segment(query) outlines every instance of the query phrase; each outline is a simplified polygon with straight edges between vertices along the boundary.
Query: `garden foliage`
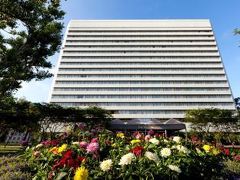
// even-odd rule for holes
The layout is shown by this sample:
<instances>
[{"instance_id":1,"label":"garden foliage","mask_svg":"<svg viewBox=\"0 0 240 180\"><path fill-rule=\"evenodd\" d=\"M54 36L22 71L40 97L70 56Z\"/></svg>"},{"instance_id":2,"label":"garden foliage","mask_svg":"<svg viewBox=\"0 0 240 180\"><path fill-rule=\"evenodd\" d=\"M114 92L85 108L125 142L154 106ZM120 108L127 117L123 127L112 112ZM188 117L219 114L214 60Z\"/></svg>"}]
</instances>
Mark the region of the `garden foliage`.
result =
<instances>
[{"instance_id":1,"label":"garden foliage","mask_svg":"<svg viewBox=\"0 0 240 180\"><path fill-rule=\"evenodd\" d=\"M166 138L150 130L147 135L138 132L128 135L121 132L113 133L101 127L89 128L82 123L77 126L78 128L73 131L68 130L68 132L62 134L52 140L46 140L37 145L26 150L24 157L28 162L32 169L36 179L44 178L53 179L105 179L185 179L189 178L202 179L208 179L222 177L221 170L223 166L222 162L224 157L220 149L210 144L195 143L186 141L180 137Z\"/></svg>"}]
</instances>

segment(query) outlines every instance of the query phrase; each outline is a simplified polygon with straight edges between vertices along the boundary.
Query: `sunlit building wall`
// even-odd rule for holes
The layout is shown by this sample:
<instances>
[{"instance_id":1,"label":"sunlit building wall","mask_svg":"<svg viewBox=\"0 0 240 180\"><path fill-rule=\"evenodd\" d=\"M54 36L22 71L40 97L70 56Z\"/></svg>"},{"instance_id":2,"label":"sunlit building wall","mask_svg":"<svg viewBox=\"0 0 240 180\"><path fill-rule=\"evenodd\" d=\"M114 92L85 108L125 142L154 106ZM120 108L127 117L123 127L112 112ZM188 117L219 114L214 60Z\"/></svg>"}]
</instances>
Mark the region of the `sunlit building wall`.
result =
<instances>
[{"instance_id":1,"label":"sunlit building wall","mask_svg":"<svg viewBox=\"0 0 240 180\"><path fill-rule=\"evenodd\" d=\"M168 119L171 118L183 118L186 110L196 108L210 108L210 107L234 110L235 108L226 73L219 52L211 25L209 20L92 20L72 20L69 24L66 33L58 64L58 69L55 76L50 98L50 102L65 106L77 107L98 106L114 111L114 117L119 119L146 118Z\"/></svg>"}]
</instances>

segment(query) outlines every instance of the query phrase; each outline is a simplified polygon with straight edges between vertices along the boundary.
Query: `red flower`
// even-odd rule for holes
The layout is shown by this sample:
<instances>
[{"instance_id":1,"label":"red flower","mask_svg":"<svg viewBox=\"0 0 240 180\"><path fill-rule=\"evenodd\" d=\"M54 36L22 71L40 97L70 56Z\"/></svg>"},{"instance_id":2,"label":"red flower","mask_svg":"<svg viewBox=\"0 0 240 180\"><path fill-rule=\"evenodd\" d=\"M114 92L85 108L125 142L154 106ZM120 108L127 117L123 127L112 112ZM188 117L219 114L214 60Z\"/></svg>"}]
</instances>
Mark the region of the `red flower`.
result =
<instances>
[{"instance_id":1,"label":"red flower","mask_svg":"<svg viewBox=\"0 0 240 180\"><path fill-rule=\"evenodd\" d=\"M41 142L42 144L48 147L49 146L57 146L59 144L59 140L48 140Z\"/></svg>"},{"instance_id":2,"label":"red flower","mask_svg":"<svg viewBox=\"0 0 240 180\"><path fill-rule=\"evenodd\" d=\"M198 137L196 136L191 136L191 141L194 142L198 141Z\"/></svg>"},{"instance_id":3,"label":"red flower","mask_svg":"<svg viewBox=\"0 0 240 180\"><path fill-rule=\"evenodd\" d=\"M86 162L86 158L84 157L78 156L78 158L77 159L81 162Z\"/></svg>"},{"instance_id":4,"label":"red flower","mask_svg":"<svg viewBox=\"0 0 240 180\"><path fill-rule=\"evenodd\" d=\"M237 155L233 157L235 159L233 160L240 161L240 154L238 155Z\"/></svg>"},{"instance_id":5,"label":"red flower","mask_svg":"<svg viewBox=\"0 0 240 180\"><path fill-rule=\"evenodd\" d=\"M136 147L130 150L130 152L134 153L136 156L141 156L142 152L144 149L144 147L140 146L136 146Z\"/></svg>"},{"instance_id":6,"label":"red flower","mask_svg":"<svg viewBox=\"0 0 240 180\"><path fill-rule=\"evenodd\" d=\"M91 141L91 143L98 143L98 138L93 138Z\"/></svg>"},{"instance_id":7,"label":"red flower","mask_svg":"<svg viewBox=\"0 0 240 180\"><path fill-rule=\"evenodd\" d=\"M73 151L71 150L67 150L64 154L63 158L64 157L66 159L73 157L72 156Z\"/></svg>"},{"instance_id":8,"label":"red flower","mask_svg":"<svg viewBox=\"0 0 240 180\"><path fill-rule=\"evenodd\" d=\"M58 161L56 161L56 162L52 168L54 170L60 168L65 167L65 166L70 168L73 167L75 169L80 166L80 164L84 161L86 161L84 157L76 156L76 153L75 152L71 150L67 150L63 155L63 157Z\"/></svg>"},{"instance_id":9,"label":"red flower","mask_svg":"<svg viewBox=\"0 0 240 180\"><path fill-rule=\"evenodd\" d=\"M230 151L227 147L225 150L224 148L224 154L228 156L230 155Z\"/></svg>"}]
</instances>

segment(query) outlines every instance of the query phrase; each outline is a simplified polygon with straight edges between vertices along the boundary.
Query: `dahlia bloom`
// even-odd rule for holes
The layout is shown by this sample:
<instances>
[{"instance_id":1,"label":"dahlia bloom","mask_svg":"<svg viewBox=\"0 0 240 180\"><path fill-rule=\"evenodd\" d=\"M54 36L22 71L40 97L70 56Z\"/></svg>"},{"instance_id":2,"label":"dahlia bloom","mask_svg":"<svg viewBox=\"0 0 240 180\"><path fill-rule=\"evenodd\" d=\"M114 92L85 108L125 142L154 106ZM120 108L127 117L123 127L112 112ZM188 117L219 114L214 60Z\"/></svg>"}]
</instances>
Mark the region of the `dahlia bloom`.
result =
<instances>
[{"instance_id":1,"label":"dahlia bloom","mask_svg":"<svg viewBox=\"0 0 240 180\"><path fill-rule=\"evenodd\" d=\"M55 139L56 140L50 140L42 141L41 144L43 144L45 146L57 146L59 144L59 140Z\"/></svg>"},{"instance_id":2,"label":"dahlia bloom","mask_svg":"<svg viewBox=\"0 0 240 180\"><path fill-rule=\"evenodd\" d=\"M81 148L86 148L88 144L87 142L83 141L79 143L79 144Z\"/></svg>"},{"instance_id":3,"label":"dahlia bloom","mask_svg":"<svg viewBox=\"0 0 240 180\"><path fill-rule=\"evenodd\" d=\"M236 155L232 158L235 160L240 162L240 155Z\"/></svg>"},{"instance_id":4,"label":"dahlia bloom","mask_svg":"<svg viewBox=\"0 0 240 180\"><path fill-rule=\"evenodd\" d=\"M88 170L84 167L81 167L77 168L77 169L74 176L74 180L87 180L88 176Z\"/></svg>"},{"instance_id":5,"label":"dahlia bloom","mask_svg":"<svg viewBox=\"0 0 240 180\"><path fill-rule=\"evenodd\" d=\"M49 152L51 152L56 155L57 153L58 155L58 148L56 147L54 147L50 149Z\"/></svg>"},{"instance_id":6,"label":"dahlia bloom","mask_svg":"<svg viewBox=\"0 0 240 180\"><path fill-rule=\"evenodd\" d=\"M152 138L151 137L150 135L146 135L144 139L146 140L144 141L148 141Z\"/></svg>"},{"instance_id":7,"label":"dahlia bloom","mask_svg":"<svg viewBox=\"0 0 240 180\"><path fill-rule=\"evenodd\" d=\"M158 145L159 144L159 140L155 138L153 138L148 141L151 142L153 144Z\"/></svg>"},{"instance_id":8,"label":"dahlia bloom","mask_svg":"<svg viewBox=\"0 0 240 180\"><path fill-rule=\"evenodd\" d=\"M98 138L93 138L91 141L91 143L98 143Z\"/></svg>"},{"instance_id":9,"label":"dahlia bloom","mask_svg":"<svg viewBox=\"0 0 240 180\"><path fill-rule=\"evenodd\" d=\"M162 158L163 157L167 157L171 155L171 150L168 148L163 148L160 153L161 153Z\"/></svg>"},{"instance_id":10,"label":"dahlia bloom","mask_svg":"<svg viewBox=\"0 0 240 180\"><path fill-rule=\"evenodd\" d=\"M170 142L166 139L162 140L165 142L163 143L167 143Z\"/></svg>"},{"instance_id":11,"label":"dahlia bloom","mask_svg":"<svg viewBox=\"0 0 240 180\"><path fill-rule=\"evenodd\" d=\"M175 143L180 143L181 139L182 138L178 136L174 136L173 139L173 141L177 142Z\"/></svg>"},{"instance_id":12,"label":"dahlia bloom","mask_svg":"<svg viewBox=\"0 0 240 180\"><path fill-rule=\"evenodd\" d=\"M182 152L186 154L190 153L190 152L186 147L181 145L177 145L176 148L179 152Z\"/></svg>"},{"instance_id":13,"label":"dahlia bloom","mask_svg":"<svg viewBox=\"0 0 240 180\"><path fill-rule=\"evenodd\" d=\"M115 135L118 137L123 139L125 137L124 133L120 132L119 132Z\"/></svg>"},{"instance_id":14,"label":"dahlia bloom","mask_svg":"<svg viewBox=\"0 0 240 180\"><path fill-rule=\"evenodd\" d=\"M40 151L36 151L32 154L36 157L39 157L41 153Z\"/></svg>"},{"instance_id":15,"label":"dahlia bloom","mask_svg":"<svg viewBox=\"0 0 240 180\"><path fill-rule=\"evenodd\" d=\"M112 167L113 162L112 161L111 159L107 159L109 160L105 160L100 163L100 169L105 172L110 170Z\"/></svg>"},{"instance_id":16,"label":"dahlia bloom","mask_svg":"<svg viewBox=\"0 0 240 180\"><path fill-rule=\"evenodd\" d=\"M168 168L172 170L173 171L178 172L176 173L181 173L182 172L180 168L178 166L174 165L168 165Z\"/></svg>"},{"instance_id":17,"label":"dahlia bloom","mask_svg":"<svg viewBox=\"0 0 240 180\"><path fill-rule=\"evenodd\" d=\"M202 152L199 148L196 148L196 152L199 154L203 153Z\"/></svg>"},{"instance_id":18,"label":"dahlia bloom","mask_svg":"<svg viewBox=\"0 0 240 180\"><path fill-rule=\"evenodd\" d=\"M98 151L99 147L99 144L97 142L93 142L93 143L88 144L86 148L88 154L89 153L93 153L97 151Z\"/></svg>"},{"instance_id":19,"label":"dahlia bloom","mask_svg":"<svg viewBox=\"0 0 240 180\"><path fill-rule=\"evenodd\" d=\"M72 145L79 145L79 142L72 142Z\"/></svg>"},{"instance_id":20,"label":"dahlia bloom","mask_svg":"<svg viewBox=\"0 0 240 180\"><path fill-rule=\"evenodd\" d=\"M150 135L154 135L156 133L152 130L153 129L149 130L147 134Z\"/></svg>"},{"instance_id":21,"label":"dahlia bloom","mask_svg":"<svg viewBox=\"0 0 240 180\"><path fill-rule=\"evenodd\" d=\"M148 151L145 153L145 157L149 158L148 159L153 161L157 163L159 160L159 158L157 154L155 153L153 153Z\"/></svg>"},{"instance_id":22,"label":"dahlia bloom","mask_svg":"<svg viewBox=\"0 0 240 180\"><path fill-rule=\"evenodd\" d=\"M136 146L136 147L130 150L130 152L134 153L135 156L141 156L142 152L144 149L144 147L140 146Z\"/></svg>"},{"instance_id":23,"label":"dahlia bloom","mask_svg":"<svg viewBox=\"0 0 240 180\"><path fill-rule=\"evenodd\" d=\"M205 151L206 152L210 152L211 148L211 146L209 145L204 145L203 148Z\"/></svg>"},{"instance_id":24,"label":"dahlia bloom","mask_svg":"<svg viewBox=\"0 0 240 180\"><path fill-rule=\"evenodd\" d=\"M214 147L212 150L212 154L214 155L218 155L220 152L220 150Z\"/></svg>"},{"instance_id":25,"label":"dahlia bloom","mask_svg":"<svg viewBox=\"0 0 240 180\"><path fill-rule=\"evenodd\" d=\"M119 164L120 165L122 166L131 164L133 160L135 157L136 156L132 153L129 153L121 157Z\"/></svg>"},{"instance_id":26,"label":"dahlia bloom","mask_svg":"<svg viewBox=\"0 0 240 180\"><path fill-rule=\"evenodd\" d=\"M131 140L131 144L133 144L140 143L142 141L138 139L133 139L135 140Z\"/></svg>"},{"instance_id":27,"label":"dahlia bloom","mask_svg":"<svg viewBox=\"0 0 240 180\"><path fill-rule=\"evenodd\" d=\"M41 143L35 146L36 149L43 147L43 144Z\"/></svg>"},{"instance_id":28,"label":"dahlia bloom","mask_svg":"<svg viewBox=\"0 0 240 180\"><path fill-rule=\"evenodd\" d=\"M230 154L230 149L227 148L223 150L225 155L229 156Z\"/></svg>"},{"instance_id":29,"label":"dahlia bloom","mask_svg":"<svg viewBox=\"0 0 240 180\"><path fill-rule=\"evenodd\" d=\"M56 162L52 168L54 170L60 168L67 167L76 169L81 163L86 161L86 158L84 157L78 156L77 157L75 152L71 150L66 150L68 151L64 152L62 158L58 161L56 161Z\"/></svg>"},{"instance_id":30,"label":"dahlia bloom","mask_svg":"<svg viewBox=\"0 0 240 180\"><path fill-rule=\"evenodd\" d=\"M64 144L58 148L58 153L62 153L62 152L66 151L68 145L66 144Z\"/></svg>"}]
</instances>

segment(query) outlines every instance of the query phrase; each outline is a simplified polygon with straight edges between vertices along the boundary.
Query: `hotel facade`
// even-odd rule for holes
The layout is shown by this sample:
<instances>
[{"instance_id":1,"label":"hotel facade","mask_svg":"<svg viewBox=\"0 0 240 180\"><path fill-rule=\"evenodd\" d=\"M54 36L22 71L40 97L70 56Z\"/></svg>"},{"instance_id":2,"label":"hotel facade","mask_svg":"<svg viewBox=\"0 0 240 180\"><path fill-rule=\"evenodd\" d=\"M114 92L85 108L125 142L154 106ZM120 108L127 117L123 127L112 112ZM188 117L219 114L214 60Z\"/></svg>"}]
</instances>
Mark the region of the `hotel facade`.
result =
<instances>
[{"instance_id":1,"label":"hotel facade","mask_svg":"<svg viewBox=\"0 0 240 180\"><path fill-rule=\"evenodd\" d=\"M71 20L67 28L54 79L49 101L67 107L76 107L99 106L114 112L113 117L119 119L168 119L173 118L180 119L184 118L186 110L200 108L217 108L233 110L235 109L233 98L226 74L217 45L211 25L209 20L93 20Z\"/></svg>"}]
</instances>

